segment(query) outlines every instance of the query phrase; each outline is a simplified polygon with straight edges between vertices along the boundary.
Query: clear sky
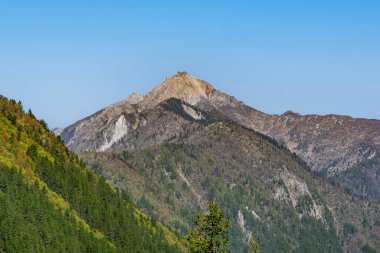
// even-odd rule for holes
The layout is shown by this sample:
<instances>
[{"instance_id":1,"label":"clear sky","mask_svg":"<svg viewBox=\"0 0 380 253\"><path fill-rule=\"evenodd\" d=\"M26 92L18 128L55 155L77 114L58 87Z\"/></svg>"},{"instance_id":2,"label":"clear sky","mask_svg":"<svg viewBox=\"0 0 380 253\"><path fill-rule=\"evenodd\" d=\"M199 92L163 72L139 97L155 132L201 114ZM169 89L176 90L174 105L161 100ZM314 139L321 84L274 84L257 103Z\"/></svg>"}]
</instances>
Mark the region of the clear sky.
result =
<instances>
[{"instance_id":1,"label":"clear sky","mask_svg":"<svg viewBox=\"0 0 380 253\"><path fill-rule=\"evenodd\" d=\"M145 93L160 83L164 77L174 74L178 70L186 70L192 75L207 81L219 89L233 95L247 104L265 112L280 114L290 109L304 114L309 113L325 114L332 113L380 119L380 0L374 0L227 0L158 1L78 0L53 1L25 0L1 0L0 5L0 94L22 101L26 109L31 108L37 117L45 119L51 127L66 126L110 104L126 98L133 91Z\"/></svg>"}]
</instances>

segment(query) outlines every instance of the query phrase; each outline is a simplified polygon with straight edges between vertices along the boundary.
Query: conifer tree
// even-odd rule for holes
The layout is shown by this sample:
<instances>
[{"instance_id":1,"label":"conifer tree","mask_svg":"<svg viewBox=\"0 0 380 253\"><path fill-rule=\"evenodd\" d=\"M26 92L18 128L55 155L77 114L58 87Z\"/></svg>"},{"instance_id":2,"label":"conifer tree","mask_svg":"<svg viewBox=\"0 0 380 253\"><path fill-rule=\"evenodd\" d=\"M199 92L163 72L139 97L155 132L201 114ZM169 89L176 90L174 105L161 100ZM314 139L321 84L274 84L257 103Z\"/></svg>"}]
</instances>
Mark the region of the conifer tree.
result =
<instances>
[{"instance_id":1,"label":"conifer tree","mask_svg":"<svg viewBox=\"0 0 380 253\"><path fill-rule=\"evenodd\" d=\"M224 211L220 210L215 202L210 202L208 205L208 212L201 214L197 214L194 220L194 229L189 231L187 238L189 242L190 246L190 251L193 253L226 253L230 251L227 248L229 239L227 230L231 226L231 222L225 218Z\"/></svg>"},{"instance_id":2,"label":"conifer tree","mask_svg":"<svg viewBox=\"0 0 380 253\"><path fill-rule=\"evenodd\" d=\"M253 253L258 253L262 252L260 250L260 248L256 240L255 235L252 240L251 238L250 245L251 247L250 252Z\"/></svg>"}]
</instances>

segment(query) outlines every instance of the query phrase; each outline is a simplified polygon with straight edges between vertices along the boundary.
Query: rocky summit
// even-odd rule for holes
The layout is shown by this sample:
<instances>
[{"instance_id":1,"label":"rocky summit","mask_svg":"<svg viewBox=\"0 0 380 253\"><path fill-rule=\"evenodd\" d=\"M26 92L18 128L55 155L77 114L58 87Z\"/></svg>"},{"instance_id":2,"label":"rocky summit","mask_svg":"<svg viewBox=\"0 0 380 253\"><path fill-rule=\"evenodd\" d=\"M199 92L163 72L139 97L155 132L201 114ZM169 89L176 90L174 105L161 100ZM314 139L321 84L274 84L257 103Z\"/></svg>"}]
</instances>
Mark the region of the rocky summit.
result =
<instances>
[{"instance_id":1,"label":"rocky summit","mask_svg":"<svg viewBox=\"0 0 380 253\"><path fill-rule=\"evenodd\" d=\"M161 122L165 124L173 125L174 129L168 129L167 134L159 133L161 137L148 140L139 139L131 143L119 144L122 140L126 141L139 130L148 129L152 119L147 117L148 111L163 102L171 98L175 98L185 102L183 109L189 116L195 119L202 119L204 113L213 114L230 120L273 138L279 143L303 159L312 170L330 179L333 183L343 187L353 194L380 201L380 120L356 119L348 116L332 115L302 115L292 112L287 112L281 115L273 115L264 113L250 107L233 97L218 90L208 83L193 77L185 72L179 72L174 75L165 79L161 84L145 96L135 93L131 95L125 100L110 106L64 129L60 135L70 149L77 153L88 151L112 151L116 146L124 145L131 149L167 142L175 133L183 131L178 125L167 122ZM200 109L196 112L192 107Z\"/></svg>"}]
</instances>

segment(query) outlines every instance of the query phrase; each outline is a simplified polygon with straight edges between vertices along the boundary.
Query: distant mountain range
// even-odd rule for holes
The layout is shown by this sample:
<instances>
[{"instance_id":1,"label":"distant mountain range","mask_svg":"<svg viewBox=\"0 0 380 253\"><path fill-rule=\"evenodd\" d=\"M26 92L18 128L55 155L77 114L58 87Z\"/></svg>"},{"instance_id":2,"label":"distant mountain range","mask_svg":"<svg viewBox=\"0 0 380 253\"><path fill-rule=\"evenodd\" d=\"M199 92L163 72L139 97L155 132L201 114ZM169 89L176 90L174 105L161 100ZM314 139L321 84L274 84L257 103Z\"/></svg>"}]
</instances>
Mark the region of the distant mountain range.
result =
<instances>
[{"instance_id":1,"label":"distant mountain range","mask_svg":"<svg viewBox=\"0 0 380 253\"><path fill-rule=\"evenodd\" d=\"M179 72L144 96L134 93L125 100L110 106L57 132L70 149L80 155L85 162L108 180L111 185L128 192L135 204L149 215L178 230L183 234L189 228L194 212L202 210L207 201L216 200L233 221L231 236L233 252L246 252L249 238L255 233L264 252L361 252L363 246L372 249L380 248L380 162L379 158L380 136L380 120L354 119L347 116L329 115L325 116L311 115L304 116L291 112L280 115L269 115L254 109L215 88L206 82L195 78L184 72Z\"/></svg>"}]
</instances>

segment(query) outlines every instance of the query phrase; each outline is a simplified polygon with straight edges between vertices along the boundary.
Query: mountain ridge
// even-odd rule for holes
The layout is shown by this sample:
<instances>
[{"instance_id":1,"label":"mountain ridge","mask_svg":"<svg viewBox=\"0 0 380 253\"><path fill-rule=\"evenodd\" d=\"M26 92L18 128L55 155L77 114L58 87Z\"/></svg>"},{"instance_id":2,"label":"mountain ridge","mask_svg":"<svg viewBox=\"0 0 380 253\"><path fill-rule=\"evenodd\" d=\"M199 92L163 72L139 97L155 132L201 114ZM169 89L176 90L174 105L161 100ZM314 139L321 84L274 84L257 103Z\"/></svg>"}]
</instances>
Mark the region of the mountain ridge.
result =
<instances>
[{"instance_id":1,"label":"mountain ridge","mask_svg":"<svg viewBox=\"0 0 380 253\"><path fill-rule=\"evenodd\" d=\"M369 215L372 224L376 219L375 204L368 210L364 206L364 202L357 198L352 199L341 189L331 185L322 177L312 174L303 161L272 139L253 130L242 126L224 117L213 117L213 112L208 114L194 107L199 113L203 113L204 119L195 119L186 113L183 100L170 99L145 112L148 123L114 145L112 151L91 153L84 152L80 155L93 169L108 179L111 184L121 189L127 189L138 205L151 216L161 218L164 224L168 224L183 232L189 227L192 212L202 209L203 204L209 200L217 200L233 221L233 248L242 253L253 227L256 228L265 252L287 251L294 246L271 242L268 238L282 241L286 227L283 223L296 223L304 218L313 223L329 219L329 212L333 213L339 235L347 234L343 227L353 223L358 232L351 237L344 238L346 246L351 249L360 248L360 244L366 241L377 228L367 231L362 226L361 216L363 211ZM281 227L277 239L273 239L271 233L266 232L260 225L270 226L270 231L277 229L271 221L274 216L279 223L275 226ZM311 231L305 228L305 236L288 240L305 241ZM324 237L322 230L312 230L320 236ZM236 240L236 235L245 234L244 239ZM296 246L289 252L297 252ZM277 211L281 213L281 218L276 216ZM284 210L289 210L288 215L283 214ZM275 212L276 205L282 208ZM288 233L297 234L297 229ZM311 252L305 249L303 252Z\"/></svg>"},{"instance_id":2,"label":"mountain ridge","mask_svg":"<svg viewBox=\"0 0 380 253\"><path fill-rule=\"evenodd\" d=\"M276 212L285 220L297 227L297 216L319 227L317 216L327 220L331 211L335 226L345 248L359 252L364 243L379 245L372 237L378 228L374 201L368 208L365 201L378 197L377 164L377 152L373 157L371 141L362 142L377 131L378 121L355 119L343 116L300 115L289 111L281 115L269 115L249 107L235 98L203 83L185 73L178 73L172 77L165 79L162 84L149 93L137 104L130 104L127 100L110 106L66 128L61 136L71 150L83 154L83 159L117 188L130 190L135 202L149 214L160 218L163 222L183 231L189 224L188 210L196 210L202 207L201 203L216 196L234 220L233 244L242 251L246 246L246 241L237 239L241 233L248 235L251 230L245 225L247 221L251 226L274 225L271 221ZM278 223L280 245L294 253L298 247L286 242L284 231L291 232L284 224ZM246 186L252 184L256 185L251 190L266 200L252 204ZM308 240L318 243L310 238L306 240L311 229L303 226L305 237L287 239L294 242ZM260 217L267 217L260 223L250 219L250 210ZM364 214L369 217L371 228L364 227L360 218ZM235 205L231 206L226 203L236 186L240 193L229 201ZM333 165L339 169L337 174L327 174L329 168L333 172ZM348 143L336 145L345 135ZM204 173L207 177L198 177L192 170ZM272 248L262 239L266 250L280 250ZM263 137L261 141L253 141L256 135ZM331 186L322 178L327 178L335 185ZM262 228L261 232L266 236L272 236ZM176 150L183 150L182 154L176 157ZM159 202L153 198L158 195L162 195ZM87 151L96 153L92 156L86 156ZM364 131L364 137L354 131ZM321 159L325 164L314 164ZM256 210L255 205L267 211ZM367 126L368 121L373 125L373 129ZM321 229L319 236L326 237ZM335 248L335 238L330 246ZM241 181L242 176L250 181ZM255 178L264 178L261 183ZM286 209L277 209L276 204ZM153 184L160 181L162 186ZM347 209L346 214L342 215L342 211ZM268 177L269 170L273 175ZM299 177L300 172L305 178Z\"/></svg>"},{"instance_id":3,"label":"mountain ridge","mask_svg":"<svg viewBox=\"0 0 380 253\"><path fill-rule=\"evenodd\" d=\"M191 76L186 72L180 72L165 79L161 84L144 96L138 94L136 100L131 103L127 99L107 107L92 115L68 127L62 132L61 136L70 149L78 153L92 150L105 151L121 140L125 136L147 123L143 116L145 111L155 107L160 103L170 98L177 98L206 112L218 111L226 117L244 126L269 136L288 148L307 162L314 172L322 174L356 194L380 201L380 165L377 161L380 156L380 120L358 119L347 116L330 114L326 115L301 115L294 112L288 111L280 115L267 114L250 107L235 98L216 89L211 84ZM363 189L355 182L344 179L352 176L352 172L357 164L362 164L365 168L362 172L365 178L369 179L369 187ZM366 163L369 157L374 160L376 165ZM127 116L133 118L133 122L127 120ZM98 132L102 133L100 138Z\"/></svg>"}]
</instances>

